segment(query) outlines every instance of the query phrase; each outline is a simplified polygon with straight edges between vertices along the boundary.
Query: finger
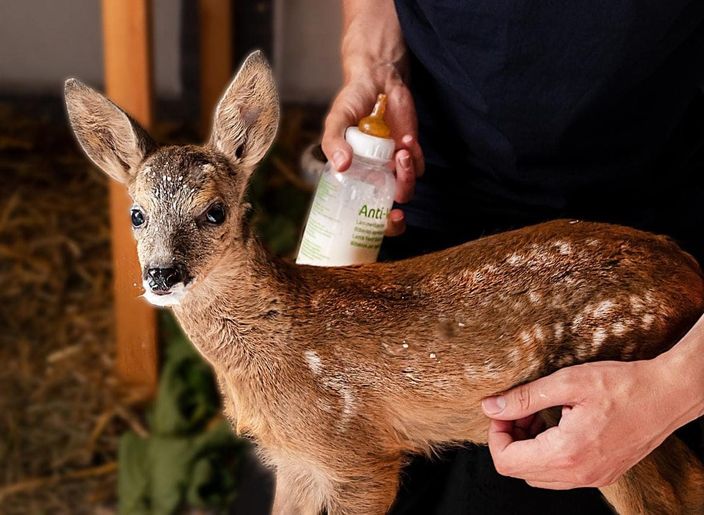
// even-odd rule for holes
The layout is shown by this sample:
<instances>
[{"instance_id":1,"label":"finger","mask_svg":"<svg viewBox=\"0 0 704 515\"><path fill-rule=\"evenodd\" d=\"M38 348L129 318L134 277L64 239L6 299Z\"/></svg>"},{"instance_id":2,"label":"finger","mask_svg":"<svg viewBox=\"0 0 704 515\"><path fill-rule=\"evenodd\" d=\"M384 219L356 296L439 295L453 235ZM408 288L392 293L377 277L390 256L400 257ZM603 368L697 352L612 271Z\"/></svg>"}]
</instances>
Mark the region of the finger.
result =
<instances>
[{"instance_id":1,"label":"finger","mask_svg":"<svg viewBox=\"0 0 704 515\"><path fill-rule=\"evenodd\" d=\"M406 229L404 213L399 209L394 209L389 213L387 226L385 232L385 236L393 237L401 235Z\"/></svg>"},{"instance_id":2,"label":"finger","mask_svg":"<svg viewBox=\"0 0 704 515\"><path fill-rule=\"evenodd\" d=\"M537 438L520 441L515 439L512 433L515 424L509 421L491 420L488 441L489 447L496 469L500 474L525 479L548 481L555 480L554 473L557 468L552 464L555 460L555 442L558 428L551 428L540 434Z\"/></svg>"},{"instance_id":3,"label":"finger","mask_svg":"<svg viewBox=\"0 0 704 515\"><path fill-rule=\"evenodd\" d=\"M349 116L345 111L333 106L325 121L325 127L321 144L323 151L337 171L343 171L349 168L352 160L352 151L351 147L344 138L345 129L350 125Z\"/></svg>"},{"instance_id":4,"label":"finger","mask_svg":"<svg viewBox=\"0 0 704 515\"><path fill-rule=\"evenodd\" d=\"M413 167L413 163L409 151L404 149L397 152L395 157L396 163L396 187L395 198L396 202L403 203L408 202L412 197L414 192L416 176Z\"/></svg>"},{"instance_id":5,"label":"finger","mask_svg":"<svg viewBox=\"0 0 704 515\"><path fill-rule=\"evenodd\" d=\"M515 441L513 435L514 425L513 421L491 420L488 436L488 444L492 457L496 451L497 454L503 453L507 447Z\"/></svg>"},{"instance_id":6,"label":"finger","mask_svg":"<svg viewBox=\"0 0 704 515\"><path fill-rule=\"evenodd\" d=\"M411 153L412 158L414 162L414 170L421 176L425 167L423 155L420 146L417 141L418 127L417 116L413 100L410 92L402 81L397 77L393 77L386 83L386 88L388 100L387 119L392 130L392 135L400 148L407 148ZM408 143L404 142L404 138L411 137Z\"/></svg>"},{"instance_id":7,"label":"finger","mask_svg":"<svg viewBox=\"0 0 704 515\"><path fill-rule=\"evenodd\" d=\"M576 391L573 381L568 380L567 369L563 369L553 374L514 388L501 395L487 398L482 401L482 406L485 414L491 418L501 420L517 420L551 407L565 405L572 405L581 400L583 391Z\"/></svg>"},{"instance_id":8,"label":"finger","mask_svg":"<svg viewBox=\"0 0 704 515\"><path fill-rule=\"evenodd\" d=\"M418 144L417 138L410 134L407 134L402 137L402 143L409 151L413 159L416 176L421 177L424 173L425 169L425 165L423 153L419 143Z\"/></svg>"}]
</instances>

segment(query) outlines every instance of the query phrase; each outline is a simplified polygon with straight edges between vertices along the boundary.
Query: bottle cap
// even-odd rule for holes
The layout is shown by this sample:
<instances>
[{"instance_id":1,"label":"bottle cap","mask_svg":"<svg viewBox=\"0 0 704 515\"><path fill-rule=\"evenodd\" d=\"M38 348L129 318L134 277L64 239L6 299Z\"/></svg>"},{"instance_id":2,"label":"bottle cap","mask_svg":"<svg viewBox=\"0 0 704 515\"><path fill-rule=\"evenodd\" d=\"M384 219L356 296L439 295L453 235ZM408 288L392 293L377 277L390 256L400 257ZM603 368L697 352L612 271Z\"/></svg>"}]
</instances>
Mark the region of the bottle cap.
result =
<instances>
[{"instance_id":1,"label":"bottle cap","mask_svg":"<svg viewBox=\"0 0 704 515\"><path fill-rule=\"evenodd\" d=\"M391 160L395 149L395 143L393 139L373 136L364 133L357 127L348 127L345 133L345 138L352 148L354 154L361 157L387 161Z\"/></svg>"}]
</instances>

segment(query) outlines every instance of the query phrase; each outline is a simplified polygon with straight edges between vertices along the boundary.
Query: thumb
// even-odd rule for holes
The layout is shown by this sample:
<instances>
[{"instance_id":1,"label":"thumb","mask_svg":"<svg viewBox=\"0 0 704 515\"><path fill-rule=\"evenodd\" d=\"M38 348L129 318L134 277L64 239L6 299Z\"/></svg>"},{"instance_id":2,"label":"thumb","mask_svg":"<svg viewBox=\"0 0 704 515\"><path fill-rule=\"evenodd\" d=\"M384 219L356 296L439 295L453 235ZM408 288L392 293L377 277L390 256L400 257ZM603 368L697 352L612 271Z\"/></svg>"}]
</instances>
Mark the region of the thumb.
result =
<instances>
[{"instance_id":1,"label":"thumb","mask_svg":"<svg viewBox=\"0 0 704 515\"><path fill-rule=\"evenodd\" d=\"M496 420L508 420L515 421L529 416L542 410L556 406L573 405L578 399L579 395L565 379L566 374L562 370L549 376L516 387L500 395L486 398L482 400L482 407L485 414L489 417Z\"/></svg>"}]
</instances>

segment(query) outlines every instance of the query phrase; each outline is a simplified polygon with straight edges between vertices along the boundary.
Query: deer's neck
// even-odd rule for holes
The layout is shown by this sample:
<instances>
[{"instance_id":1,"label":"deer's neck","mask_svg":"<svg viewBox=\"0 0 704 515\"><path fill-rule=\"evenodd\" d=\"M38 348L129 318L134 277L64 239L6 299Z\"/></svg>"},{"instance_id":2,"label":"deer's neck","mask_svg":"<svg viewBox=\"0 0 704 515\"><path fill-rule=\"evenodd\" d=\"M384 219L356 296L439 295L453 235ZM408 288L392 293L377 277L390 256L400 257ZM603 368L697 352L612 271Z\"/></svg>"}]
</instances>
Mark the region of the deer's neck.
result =
<instances>
[{"instance_id":1,"label":"deer's neck","mask_svg":"<svg viewBox=\"0 0 704 515\"><path fill-rule=\"evenodd\" d=\"M294 295L297 282L295 267L270 257L254 237L249 242L229 250L211 272L199 284L195 284L180 306L173 309L187 335L202 354L217 368L224 367L233 373L256 369L257 362L266 362L269 367L285 362L287 347L288 320L285 315Z\"/></svg>"}]
</instances>

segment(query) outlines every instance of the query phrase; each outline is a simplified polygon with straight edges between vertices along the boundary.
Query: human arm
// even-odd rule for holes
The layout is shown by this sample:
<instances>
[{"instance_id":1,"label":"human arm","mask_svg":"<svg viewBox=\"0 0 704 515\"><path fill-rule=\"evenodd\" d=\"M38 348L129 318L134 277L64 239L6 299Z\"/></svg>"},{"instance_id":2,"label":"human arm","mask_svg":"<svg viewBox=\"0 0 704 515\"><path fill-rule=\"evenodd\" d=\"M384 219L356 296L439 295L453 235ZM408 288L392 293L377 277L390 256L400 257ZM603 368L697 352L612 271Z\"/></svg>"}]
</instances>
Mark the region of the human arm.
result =
<instances>
[{"instance_id":1,"label":"human arm","mask_svg":"<svg viewBox=\"0 0 704 515\"><path fill-rule=\"evenodd\" d=\"M625 472L648 454L681 426L704 415L704 318L703 316L676 346L652 360L629 362L597 362L565 368L551 375L513 389L498 397L483 400L484 411L492 420L489 435L489 445L496 468L501 474L523 479L533 486L552 489L566 489L589 486L598 487L613 483ZM559 425L536 435L534 413L552 406L564 406Z\"/></svg>"},{"instance_id":2,"label":"human arm","mask_svg":"<svg viewBox=\"0 0 704 515\"><path fill-rule=\"evenodd\" d=\"M395 162L396 174L396 201L402 203L410 200L413 194L416 176L422 174L424 167L423 155L417 140L417 122L415 109L411 95L403 79L408 72L406 49L393 0L345 0L343 4L344 20L342 47L342 62L344 77L344 84L334 101L326 118L322 144L323 151L338 170L343 171L350 166L352 155L351 148L344 139L345 128L354 125L371 111L378 93L385 92L388 98L386 117L396 144ZM388 235L400 234L404 230L403 213L396 209L390 213Z\"/></svg>"}]
</instances>

